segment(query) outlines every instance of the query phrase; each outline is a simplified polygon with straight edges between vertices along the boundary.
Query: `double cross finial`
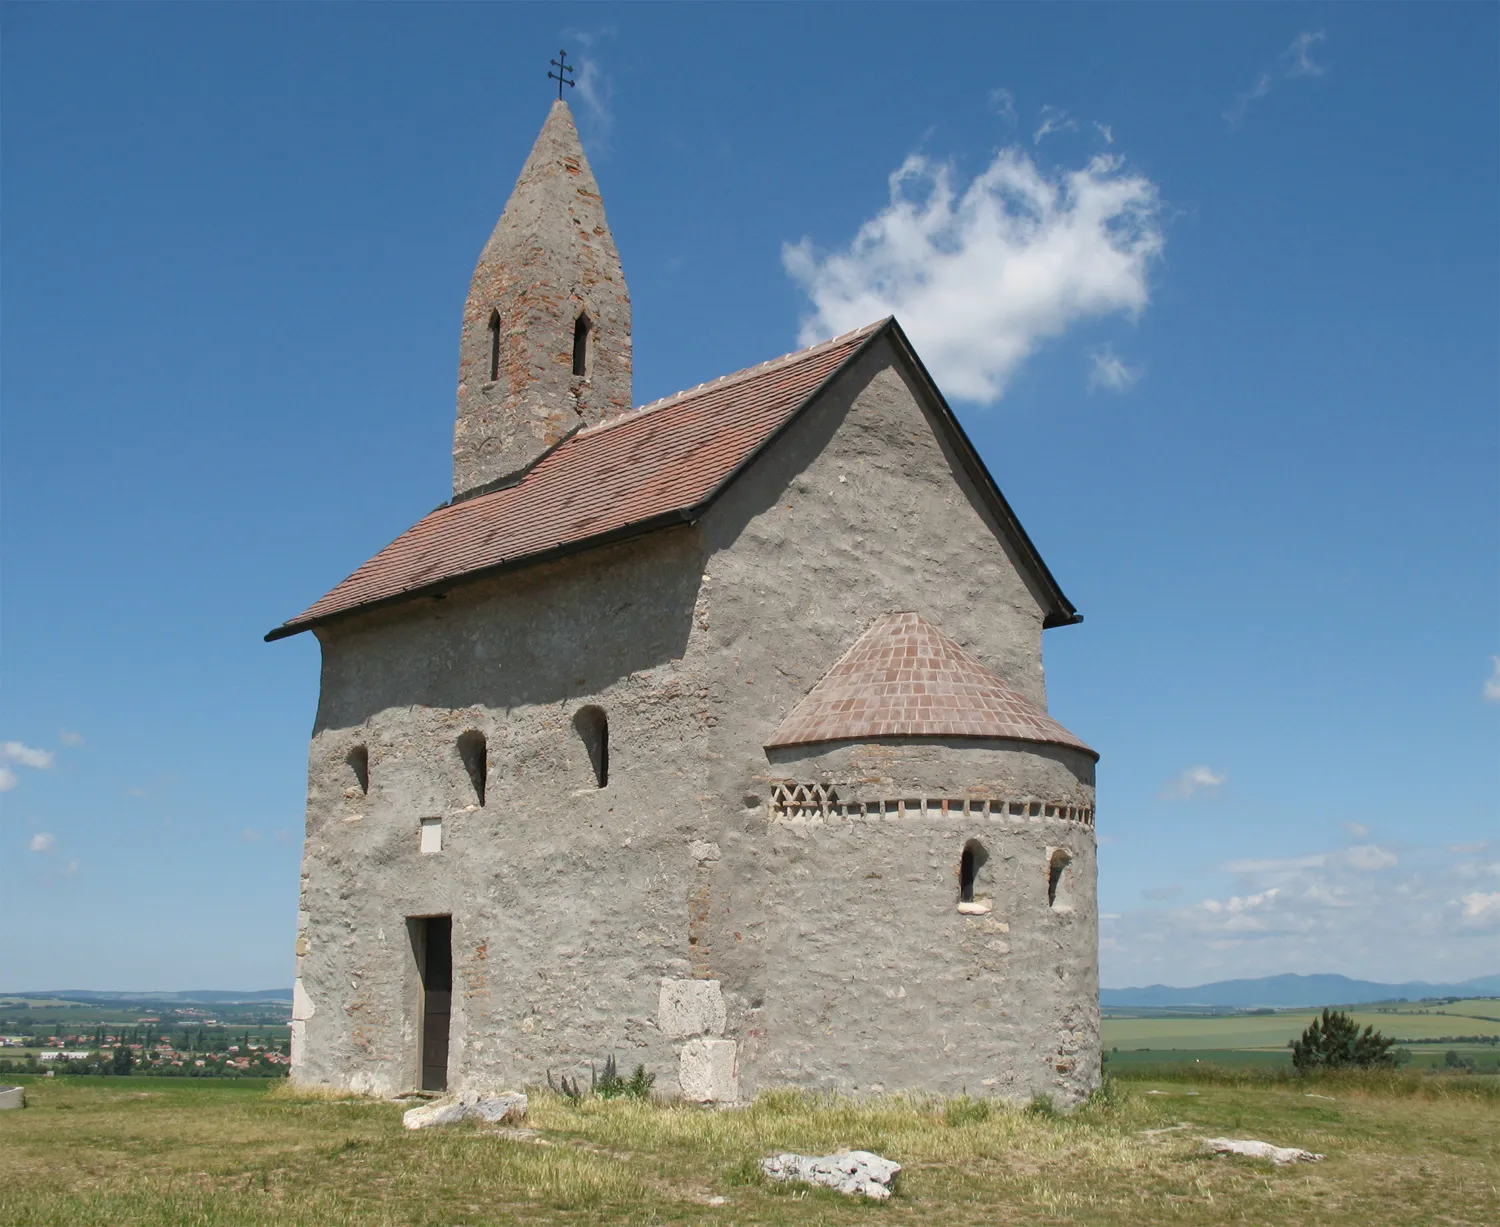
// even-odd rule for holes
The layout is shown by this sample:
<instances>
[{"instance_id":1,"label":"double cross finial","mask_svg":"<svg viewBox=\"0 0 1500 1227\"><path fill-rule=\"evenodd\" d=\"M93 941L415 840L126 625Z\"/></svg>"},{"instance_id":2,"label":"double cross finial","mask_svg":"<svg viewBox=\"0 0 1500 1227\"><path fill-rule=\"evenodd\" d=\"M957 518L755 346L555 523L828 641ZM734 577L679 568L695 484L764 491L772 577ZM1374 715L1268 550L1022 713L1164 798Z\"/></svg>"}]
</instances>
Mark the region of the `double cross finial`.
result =
<instances>
[{"instance_id":1,"label":"double cross finial","mask_svg":"<svg viewBox=\"0 0 1500 1227\"><path fill-rule=\"evenodd\" d=\"M574 71L573 67L566 64L566 50L560 50L558 59L550 60L551 65L557 69L556 73L549 71L548 78L558 81L558 99L562 100L564 84L570 87L576 86L576 81L569 78L568 74Z\"/></svg>"}]
</instances>

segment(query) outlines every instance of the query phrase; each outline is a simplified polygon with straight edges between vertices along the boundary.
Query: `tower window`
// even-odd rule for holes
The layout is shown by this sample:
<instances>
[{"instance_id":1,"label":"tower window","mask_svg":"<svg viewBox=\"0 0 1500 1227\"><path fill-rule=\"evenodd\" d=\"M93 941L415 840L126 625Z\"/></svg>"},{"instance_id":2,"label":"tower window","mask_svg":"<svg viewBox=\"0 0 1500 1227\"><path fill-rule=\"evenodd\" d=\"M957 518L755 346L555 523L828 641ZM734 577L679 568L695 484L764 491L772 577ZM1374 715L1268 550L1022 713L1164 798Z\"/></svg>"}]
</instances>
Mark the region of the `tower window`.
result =
<instances>
[{"instance_id":1,"label":"tower window","mask_svg":"<svg viewBox=\"0 0 1500 1227\"><path fill-rule=\"evenodd\" d=\"M601 707L587 705L576 714L573 724L586 748L598 788L607 787L609 775L609 734L607 717Z\"/></svg>"},{"instance_id":2,"label":"tower window","mask_svg":"<svg viewBox=\"0 0 1500 1227\"><path fill-rule=\"evenodd\" d=\"M482 807L485 803L487 775L487 743L484 734L474 730L468 730L457 738L457 749L473 787L478 804Z\"/></svg>"},{"instance_id":3,"label":"tower window","mask_svg":"<svg viewBox=\"0 0 1500 1227\"><path fill-rule=\"evenodd\" d=\"M1055 848L1050 851L1048 866L1048 906L1056 910L1067 910L1066 871L1071 862L1071 856L1065 849Z\"/></svg>"},{"instance_id":4,"label":"tower window","mask_svg":"<svg viewBox=\"0 0 1500 1227\"><path fill-rule=\"evenodd\" d=\"M573 339L572 372L574 376L584 376L587 372L587 355L588 341L591 325L586 314L580 313L575 322Z\"/></svg>"},{"instance_id":5,"label":"tower window","mask_svg":"<svg viewBox=\"0 0 1500 1227\"><path fill-rule=\"evenodd\" d=\"M960 903L976 903L975 891L980 879L980 874L988 859L984 846L978 840L969 840L962 850L959 869Z\"/></svg>"},{"instance_id":6,"label":"tower window","mask_svg":"<svg viewBox=\"0 0 1500 1227\"><path fill-rule=\"evenodd\" d=\"M357 786L361 794L367 794L369 786L369 761L368 750L365 745L358 745L351 749L346 756L346 761L352 772Z\"/></svg>"},{"instance_id":7,"label":"tower window","mask_svg":"<svg viewBox=\"0 0 1500 1227\"><path fill-rule=\"evenodd\" d=\"M499 378L500 357L500 330L501 320L498 310L492 310L489 324L490 346L489 369L489 379L492 383Z\"/></svg>"}]
</instances>

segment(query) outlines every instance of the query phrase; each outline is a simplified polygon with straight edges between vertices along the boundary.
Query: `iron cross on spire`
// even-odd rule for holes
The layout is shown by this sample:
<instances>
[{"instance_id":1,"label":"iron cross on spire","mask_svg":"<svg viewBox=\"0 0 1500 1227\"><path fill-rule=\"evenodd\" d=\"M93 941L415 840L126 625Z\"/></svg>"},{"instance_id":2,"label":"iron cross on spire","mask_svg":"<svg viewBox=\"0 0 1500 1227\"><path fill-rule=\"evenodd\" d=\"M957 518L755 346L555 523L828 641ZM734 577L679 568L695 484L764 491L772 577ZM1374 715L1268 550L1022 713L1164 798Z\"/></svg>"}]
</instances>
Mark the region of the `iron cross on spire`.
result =
<instances>
[{"instance_id":1,"label":"iron cross on spire","mask_svg":"<svg viewBox=\"0 0 1500 1227\"><path fill-rule=\"evenodd\" d=\"M566 50L560 50L558 59L550 60L551 65L559 70L555 73L550 71L547 77L558 81L558 99L562 100L564 84L570 87L576 86L576 81L568 78L568 74L574 71L573 67L566 64Z\"/></svg>"}]
</instances>

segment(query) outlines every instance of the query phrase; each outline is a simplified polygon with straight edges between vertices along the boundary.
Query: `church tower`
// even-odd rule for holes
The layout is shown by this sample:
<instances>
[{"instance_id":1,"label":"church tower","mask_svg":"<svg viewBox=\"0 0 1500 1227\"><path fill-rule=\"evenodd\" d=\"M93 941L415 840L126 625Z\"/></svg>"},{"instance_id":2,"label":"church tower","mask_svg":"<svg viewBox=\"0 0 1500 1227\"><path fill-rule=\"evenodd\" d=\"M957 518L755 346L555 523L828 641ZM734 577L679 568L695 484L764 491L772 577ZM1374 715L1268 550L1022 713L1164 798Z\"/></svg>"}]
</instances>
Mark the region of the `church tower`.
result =
<instances>
[{"instance_id":1,"label":"church tower","mask_svg":"<svg viewBox=\"0 0 1500 1227\"><path fill-rule=\"evenodd\" d=\"M618 252L607 222L598 186L585 156L570 108L562 99L555 101L500 219L481 254L466 303L462 329L454 451L454 493L456 497L517 473L575 428L624 413L632 407L631 305Z\"/></svg>"}]
</instances>

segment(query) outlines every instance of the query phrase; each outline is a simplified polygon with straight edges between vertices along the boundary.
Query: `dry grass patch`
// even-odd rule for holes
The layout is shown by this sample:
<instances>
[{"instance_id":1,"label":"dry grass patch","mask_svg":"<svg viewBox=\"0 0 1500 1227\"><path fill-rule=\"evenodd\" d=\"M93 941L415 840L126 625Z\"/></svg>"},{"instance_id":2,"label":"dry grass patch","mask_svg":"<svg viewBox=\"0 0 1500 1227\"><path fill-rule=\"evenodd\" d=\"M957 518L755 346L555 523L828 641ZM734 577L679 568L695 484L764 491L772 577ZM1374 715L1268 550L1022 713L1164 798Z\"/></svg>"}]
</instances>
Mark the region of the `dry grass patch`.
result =
<instances>
[{"instance_id":1,"label":"dry grass patch","mask_svg":"<svg viewBox=\"0 0 1500 1227\"><path fill-rule=\"evenodd\" d=\"M524 1223L934 1224L1306 1223L1366 1227L1436 1221L1476 1225L1500 1221L1500 1102L1460 1087L1348 1084L1309 1096L1301 1084L1163 1081L1117 1084L1115 1094L1068 1118L994 1107L985 1102L884 1099L858 1102L780 1092L733 1111L534 1094L526 1130L460 1126L412 1133L401 1129L399 1104L227 1084L55 1079L33 1085L34 1109L0 1116L0 1223L138 1227L190 1224L447 1227ZM757 1160L783 1150L823 1154L841 1148L870 1148L905 1166L899 1197L880 1206L763 1180ZM1199 1154L1197 1138L1224 1133L1326 1152L1326 1162L1292 1168Z\"/></svg>"}]
</instances>

